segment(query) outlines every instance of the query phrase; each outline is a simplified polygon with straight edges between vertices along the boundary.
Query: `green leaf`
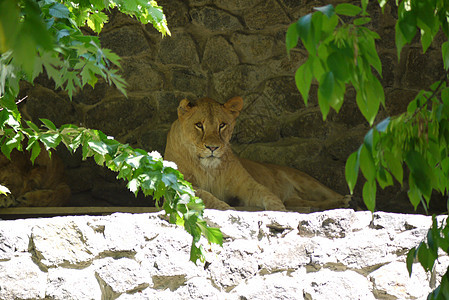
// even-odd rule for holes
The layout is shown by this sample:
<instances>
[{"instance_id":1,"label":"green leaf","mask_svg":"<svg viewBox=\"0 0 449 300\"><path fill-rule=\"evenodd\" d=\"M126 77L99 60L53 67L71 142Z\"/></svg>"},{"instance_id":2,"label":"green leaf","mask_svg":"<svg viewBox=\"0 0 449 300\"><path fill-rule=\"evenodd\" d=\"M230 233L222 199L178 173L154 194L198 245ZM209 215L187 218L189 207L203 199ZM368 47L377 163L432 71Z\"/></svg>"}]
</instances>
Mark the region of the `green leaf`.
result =
<instances>
[{"instance_id":1,"label":"green leaf","mask_svg":"<svg viewBox=\"0 0 449 300\"><path fill-rule=\"evenodd\" d=\"M366 59L369 64L373 66L380 75L382 74L382 67L380 59L376 50L374 39L370 38L364 38L359 41L358 45L360 49L361 55Z\"/></svg>"},{"instance_id":2,"label":"green leaf","mask_svg":"<svg viewBox=\"0 0 449 300\"><path fill-rule=\"evenodd\" d=\"M360 155L359 159L360 161L360 168L364 176L368 181L372 182L375 180L376 176L376 170L373 158L371 154L367 149L365 145L362 145L360 151Z\"/></svg>"},{"instance_id":3,"label":"green leaf","mask_svg":"<svg viewBox=\"0 0 449 300\"><path fill-rule=\"evenodd\" d=\"M175 174L163 174L161 179L167 187L168 186L172 186L176 184L177 184L177 178Z\"/></svg>"},{"instance_id":4,"label":"green leaf","mask_svg":"<svg viewBox=\"0 0 449 300\"><path fill-rule=\"evenodd\" d=\"M425 243L421 243L418 248L417 251L417 255L418 259L422 266L426 271L431 271L433 267L435 261L437 257L434 256Z\"/></svg>"},{"instance_id":5,"label":"green leaf","mask_svg":"<svg viewBox=\"0 0 449 300\"><path fill-rule=\"evenodd\" d=\"M395 28L395 40L397 51L398 60L400 59L400 55L402 51L402 49L407 42L407 41L404 35L400 29L398 23L396 23Z\"/></svg>"},{"instance_id":6,"label":"green leaf","mask_svg":"<svg viewBox=\"0 0 449 300\"><path fill-rule=\"evenodd\" d=\"M361 8L351 4L347 3L340 3L342 4L338 4L335 8L335 11L337 14L349 16L355 16L359 14L362 10Z\"/></svg>"},{"instance_id":7,"label":"green leaf","mask_svg":"<svg viewBox=\"0 0 449 300\"><path fill-rule=\"evenodd\" d=\"M367 208L372 212L374 212L376 199L376 183L373 179L373 181L366 181L363 187L362 194L364 202Z\"/></svg>"},{"instance_id":8,"label":"green leaf","mask_svg":"<svg viewBox=\"0 0 449 300\"><path fill-rule=\"evenodd\" d=\"M405 160L410 170L410 175L413 179L414 182L422 194L430 197L434 180L434 174L431 169L427 162L421 154L413 150L412 150L407 153Z\"/></svg>"},{"instance_id":9,"label":"green leaf","mask_svg":"<svg viewBox=\"0 0 449 300\"><path fill-rule=\"evenodd\" d=\"M199 259L201 262L204 262L205 258L202 250L200 245L200 248L198 248L193 242L191 247L190 254L190 260L196 264L196 263Z\"/></svg>"},{"instance_id":10,"label":"green leaf","mask_svg":"<svg viewBox=\"0 0 449 300\"><path fill-rule=\"evenodd\" d=\"M307 105L308 100L308 96L313 77L312 74L310 66L311 66L311 62L312 61L308 60L298 68L295 75L295 81L296 85L302 96L304 100L305 105Z\"/></svg>"},{"instance_id":11,"label":"green leaf","mask_svg":"<svg viewBox=\"0 0 449 300\"><path fill-rule=\"evenodd\" d=\"M332 72L326 72L322 77L320 81L319 89L318 90L318 99L321 111L323 115L323 120L325 120L329 111L330 107L330 102L333 97L335 81L334 76Z\"/></svg>"},{"instance_id":12,"label":"green leaf","mask_svg":"<svg viewBox=\"0 0 449 300\"><path fill-rule=\"evenodd\" d=\"M328 4L328 5L320 7L315 7L314 10L322 12L325 15L329 18L331 18L335 13L334 7L330 4Z\"/></svg>"},{"instance_id":13,"label":"green leaf","mask_svg":"<svg viewBox=\"0 0 449 300\"><path fill-rule=\"evenodd\" d=\"M137 195L140 184L138 180L134 178L135 179L130 180L127 185L128 189L133 193L136 195Z\"/></svg>"},{"instance_id":14,"label":"green leaf","mask_svg":"<svg viewBox=\"0 0 449 300\"><path fill-rule=\"evenodd\" d=\"M411 248L407 254L406 262L407 266L407 269L409 273L410 278L412 274L412 269L415 257L416 257L416 250L415 248Z\"/></svg>"},{"instance_id":15,"label":"green leaf","mask_svg":"<svg viewBox=\"0 0 449 300\"><path fill-rule=\"evenodd\" d=\"M346 162L345 169L345 177L349 187L351 195L352 193L353 195L354 188L356 184L358 176L359 168L360 165L358 152L353 152L348 158Z\"/></svg>"},{"instance_id":16,"label":"green leaf","mask_svg":"<svg viewBox=\"0 0 449 300\"><path fill-rule=\"evenodd\" d=\"M366 11L369 1L370 0L361 0L361 2L363 13L361 14L365 15L367 14Z\"/></svg>"},{"instance_id":17,"label":"green leaf","mask_svg":"<svg viewBox=\"0 0 449 300\"><path fill-rule=\"evenodd\" d=\"M307 14L299 19L297 22L297 32L307 50L310 52L314 52L315 43L312 30L312 14Z\"/></svg>"},{"instance_id":18,"label":"green leaf","mask_svg":"<svg viewBox=\"0 0 449 300\"><path fill-rule=\"evenodd\" d=\"M61 138L59 134L57 133L45 133L39 136L39 140L45 145L46 149L54 148L58 147L56 146L61 142Z\"/></svg>"},{"instance_id":19,"label":"green leaf","mask_svg":"<svg viewBox=\"0 0 449 300\"><path fill-rule=\"evenodd\" d=\"M104 23L105 23L108 21L108 17L105 13L101 12L96 12L98 13L90 14L88 20L88 22L87 23L89 27L97 33L100 33L103 27Z\"/></svg>"},{"instance_id":20,"label":"green leaf","mask_svg":"<svg viewBox=\"0 0 449 300\"><path fill-rule=\"evenodd\" d=\"M387 117L376 125L376 128L378 132L386 132L387 129L391 119L390 117Z\"/></svg>"},{"instance_id":21,"label":"green leaf","mask_svg":"<svg viewBox=\"0 0 449 300\"><path fill-rule=\"evenodd\" d=\"M0 195L6 195L11 193L9 189L7 187L0 184Z\"/></svg>"},{"instance_id":22,"label":"green leaf","mask_svg":"<svg viewBox=\"0 0 449 300\"><path fill-rule=\"evenodd\" d=\"M15 1L0 1L0 53L4 53L8 51L12 46L15 42L16 38L18 37L17 32L20 27L19 20L19 15L20 11L19 7Z\"/></svg>"},{"instance_id":23,"label":"green leaf","mask_svg":"<svg viewBox=\"0 0 449 300\"><path fill-rule=\"evenodd\" d=\"M299 36L297 27L297 23L292 23L288 28L286 35L286 43L287 51L289 54L289 51L297 46Z\"/></svg>"},{"instance_id":24,"label":"green leaf","mask_svg":"<svg viewBox=\"0 0 449 300\"><path fill-rule=\"evenodd\" d=\"M410 43L415 35L416 35L417 30L416 25L417 25L416 16L413 12L409 11L405 11L405 9L404 8L405 13L404 13L402 18L399 19L397 24L398 24L399 29L405 38L408 44L409 43Z\"/></svg>"},{"instance_id":25,"label":"green leaf","mask_svg":"<svg viewBox=\"0 0 449 300\"><path fill-rule=\"evenodd\" d=\"M33 130L33 131L38 132L40 131L38 127L33 123L30 121L26 120L27 125Z\"/></svg>"},{"instance_id":26,"label":"green leaf","mask_svg":"<svg viewBox=\"0 0 449 300\"><path fill-rule=\"evenodd\" d=\"M68 9L65 5L55 2L54 3L50 8L49 11L50 15L56 18L61 18L68 19L70 14L70 13Z\"/></svg>"},{"instance_id":27,"label":"green leaf","mask_svg":"<svg viewBox=\"0 0 449 300\"><path fill-rule=\"evenodd\" d=\"M51 130L56 131L57 131L57 127L55 126L53 122L47 119L41 118L40 120L44 125L46 127Z\"/></svg>"},{"instance_id":28,"label":"green leaf","mask_svg":"<svg viewBox=\"0 0 449 300\"><path fill-rule=\"evenodd\" d=\"M34 68L36 56L36 44L30 33L22 31L18 34L22 38L18 38L14 47L15 48L13 52L14 58L19 65L20 65L27 76L31 78Z\"/></svg>"},{"instance_id":29,"label":"green leaf","mask_svg":"<svg viewBox=\"0 0 449 300\"><path fill-rule=\"evenodd\" d=\"M221 230L218 228L214 228L207 226L206 221L202 221L197 223L204 235L210 243L214 243L219 245L222 246L223 240L223 236Z\"/></svg>"},{"instance_id":30,"label":"green leaf","mask_svg":"<svg viewBox=\"0 0 449 300\"><path fill-rule=\"evenodd\" d=\"M391 175L385 168L381 167L378 168L378 169L376 178L379 185L382 189L384 189L388 186L392 186L393 184L393 179Z\"/></svg>"},{"instance_id":31,"label":"green leaf","mask_svg":"<svg viewBox=\"0 0 449 300\"><path fill-rule=\"evenodd\" d=\"M429 30L422 30L421 28L421 42L423 50L423 53L425 53L428 48L433 40L434 36Z\"/></svg>"},{"instance_id":32,"label":"green leaf","mask_svg":"<svg viewBox=\"0 0 449 300\"><path fill-rule=\"evenodd\" d=\"M353 24L357 26L365 25L366 24L370 22L371 22L371 18L369 17L360 17L362 18L358 18L353 21Z\"/></svg>"},{"instance_id":33,"label":"green leaf","mask_svg":"<svg viewBox=\"0 0 449 300\"><path fill-rule=\"evenodd\" d=\"M409 199L415 210L416 210L418 206L422 201L422 195L421 193L416 186L414 182L412 177L409 177L409 189L407 193Z\"/></svg>"},{"instance_id":34,"label":"green leaf","mask_svg":"<svg viewBox=\"0 0 449 300\"><path fill-rule=\"evenodd\" d=\"M104 166L104 163L106 160L105 156L101 155L97 153L98 154L94 154L94 159L97 165L102 166Z\"/></svg>"},{"instance_id":35,"label":"green leaf","mask_svg":"<svg viewBox=\"0 0 449 300\"><path fill-rule=\"evenodd\" d=\"M34 142L32 148L31 155L30 159L33 164L34 164L35 159L38 157L41 151L41 147L38 141Z\"/></svg>"},{"instance_id":36,"label":"green leaf","mask_svg":"<svg viewBox=\"0 0 449 300\"><path fill-rule=\"evenodd\" d=\"M387 165L388 169L393 175L400 184L402 185L403 179L403 169L401 160L395 155L391 152L389 151L384 151L384 158Z\"/></svg>"},{"instance_id":37,"label":"green leaf","mask_svg":"<svg viewBox=\"0 0 449 300\"><path fill-rule=\"evenodd\" d=\"M344 82L345 82L349 79L350 75L350 67L349 69L350 64L347 59L345 55L340 52L333 52L327 57L327 61L326 62L330 70L337 80Z\"/></svg>"},{"instance_id":38,"label":"green leaf","mask_svg":"<svg viewBox=\"0 0 449 300\"><path fill-rule=\"evenodd\" d=\"M449 41L447 41L443 43L441 48L443 60L444 65L444 69L447 71L449 67Z\"/></svg>"}]
</instances>

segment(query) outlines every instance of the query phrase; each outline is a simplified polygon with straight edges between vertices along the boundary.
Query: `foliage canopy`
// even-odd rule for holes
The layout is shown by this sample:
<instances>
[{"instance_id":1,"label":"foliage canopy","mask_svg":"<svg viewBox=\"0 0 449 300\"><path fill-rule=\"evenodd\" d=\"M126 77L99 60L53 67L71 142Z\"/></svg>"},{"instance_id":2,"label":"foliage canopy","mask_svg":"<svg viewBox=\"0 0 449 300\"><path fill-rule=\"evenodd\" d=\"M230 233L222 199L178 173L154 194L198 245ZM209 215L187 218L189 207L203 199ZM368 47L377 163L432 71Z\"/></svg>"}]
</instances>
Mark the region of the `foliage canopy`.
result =
<instances>
[{"instance_id":1,"label":"foliage canopy","mask_svg":"<svg viewBox=\"0 0 449 300\"><path fill-rule=\"evenodd\" d=\"M375 207L377 186L383 188L393 185L395 180L402 185L405 177L403 166L408 167L408 196L415 209L420 203L427 209L433 190L442 193L447 199L449 188L449 89L448 84L449 56L449 2L445 0L425 0L419 1L397 0L392 5L397 5L398 17L395 28L395 38L398 60L404 46L412 41L419 31L423 53L427 51L439 31L445 40L440 47L445 75L426 90L420 91L415 98L410 100L406 111L399 115L386 118L373 126L380 106L385 106L384 90L378 78L382 73L382 66L376 49L375 40L381 38L378 34L364 26L372 20L367 12L368 0L361 0L360 7L347 3L338 4L335 8L331 5L315 8L315 12L302 17L288 28L286 39L287 51L291 51L301 41L309 55L307 60L297 71L295 77L297 86L306 103L313 78L318 82L318 103L325 120L331 108L338 112L342 106L346 88L350 85L355 89L357 106L367 121L372 127L365 136L363 144L347 158L345 174L351 194L356 184L360 170L366 180L362 192L364 202L369 210L374 211ZM439 228L435 219L426 241L409 252L407 263L411 274L413 261L416 257L427 271L432 270L437 257L438 247L449 254L449 225L445 220ZM428 297L432 299L449 299L449 270L443 277L440 286ZM383 10L388 0L378 0L379 5Z\"/></svg>"},{"instance_id":2,"label":"foliage canopy","mask_svg":"<svg viewBox=\"0 0 449 300\"><path fill-rule=\"evenodd\" d=\"M144 194L153 196L158 204L159 199L164 198L163 208L168 215L170 222L183 226L192 235L191 260L195 262L199 259L204 261L204 251L198 242L203 234L209 242L222 244L222 235L219 229L209 227L202 217L204 206L201 200L195 196L191 184L185 181L174 164L164 161L157 152L148 153L141 149L134 149L126 144L122 144L100 131L65 124L58 129L50 120L41 119L43 127L22 119L16 104L21 79L31 82L45 69L46 73L55 83L56 88L61 88L67 92L70 98L80 88L88 84L94 87L99 76L125 94L126 83L117 72L120 67L119 57L110 50L101 48L98 36L84 34L83 26L87 26L98 35L109 18L104 10L114 8L139 20L143 23L151 23L163 35L170 34L162 8L157 5L156 1L132 0L0 0L0 107L0 143L2 153L9 158L12 150L25 148L31 152L31 161L35 159L41 150L39 143L43 144L47 150L56 148L62 142L72 153L81 146L83 159L94 157L96 163L119 173L117 177L128 181L128 188L135 193L142 189Z\"/></svg>"}]
</instances>

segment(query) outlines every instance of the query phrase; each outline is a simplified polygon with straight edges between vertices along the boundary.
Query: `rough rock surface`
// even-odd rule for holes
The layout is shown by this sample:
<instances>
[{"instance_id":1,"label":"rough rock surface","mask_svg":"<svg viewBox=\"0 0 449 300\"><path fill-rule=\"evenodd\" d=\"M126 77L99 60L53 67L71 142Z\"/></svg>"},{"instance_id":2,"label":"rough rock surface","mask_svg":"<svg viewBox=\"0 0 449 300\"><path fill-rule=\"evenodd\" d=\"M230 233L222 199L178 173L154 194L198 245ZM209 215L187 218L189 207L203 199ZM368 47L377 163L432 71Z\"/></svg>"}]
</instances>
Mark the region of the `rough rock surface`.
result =
<instances>
[{"instance_id":1,"label":"rough rock surface","mask_svg":"<svg viewBox=\"0 0 449 300\"><path fill-rule=\"evenodd\" d=\"M223 247L204 244L207 254L207 264L189 262L191 237L181 228L167 223L161 213L147 214L114 214L110 216L86 216L0 221L0 299L240 299L424 299L432 289L429 285L430 274L426 274L418 264L414 264L412 277L408 276L405 263L406 251L424 240L432 218L424 216L375 212L373 221L370 213L343 209L309 214L274 212L224 212L207 210L204 215L209 224L220 227L225 237ZM449 264L448 257L440 257L436 270L436 284Z\"/></svg>"}]
</instances>

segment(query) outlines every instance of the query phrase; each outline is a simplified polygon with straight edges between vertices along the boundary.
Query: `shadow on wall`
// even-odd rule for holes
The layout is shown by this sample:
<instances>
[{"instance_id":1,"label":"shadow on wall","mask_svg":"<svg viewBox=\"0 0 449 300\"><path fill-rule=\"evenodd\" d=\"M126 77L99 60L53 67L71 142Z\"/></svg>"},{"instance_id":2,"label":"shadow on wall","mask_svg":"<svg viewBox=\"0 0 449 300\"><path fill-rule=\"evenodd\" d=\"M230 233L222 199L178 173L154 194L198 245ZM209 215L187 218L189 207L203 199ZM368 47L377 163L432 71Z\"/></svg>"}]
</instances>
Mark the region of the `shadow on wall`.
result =
<instances>
[{"instance_id":1,"label":"shadow on wall","mask_svg":"<svg viewBox=\"0 0 449 300\"><path fill-rule=\"evenodd\" d=\"M36 86L23 88L23 92L29 95L25 108L27 115L35 121L39 118L50 118L58 125L69 122L100 130L122 142L144 149L164 152L166 136L171 124L176 118L176 107L183 97L192 100L207 96L223 102L234 96L241 96L246 102L238 121L232 141L235 150L241 157L294 167L309 174L341 194L348 194L344 176L345 159L358 148L367 129L367 123L356 107L354 91L348 90L347 98L339 114L331 113L324 123L316 101L317 87L312 85L310 102L305 106L294 82L295 71L306 58L305 49L295 48L287 58L285 43L285 35L288 25L323 3L285 0L250 0L228 1L216 0L196 1L167 0L157 2L164 8L172 35L163 39L151 25L145 25L114 10L109 13L110 22L106 24L100 36L103 47L111 49L122 57L122 74L128 83L128 99L101 81L93 89L88 87L78 93L70 104L66 95L53 90L54 85L44 75L38 78ZM380 112L379 118L405 110L408 101L420 88L428 86L438 75L433 72L442 61L432 49L424 56L420 54L420 48L413 45L403 50L401 62L397 62L394 40L394 17L388 6L383 15L376 5L372 5L373 26L383 39L377 44L384 71L382 82L386 90L387 107ZM81 162L78 156L70 157L62 152L67 168L67 175L75 200L78 194L89 200L92 194L106 195L111 190L115 196L124 190L124 184L115 182L115 175L96 168L92 162ZM404 195L398 187L380 192L378 209L399 210L412 209L407 202L399 203L392 208L389 200ZM125 190L121 201L134 203L134 196ZM360 195L362 185L358 185L356 194Z\"/></svg>"}]
</instances>

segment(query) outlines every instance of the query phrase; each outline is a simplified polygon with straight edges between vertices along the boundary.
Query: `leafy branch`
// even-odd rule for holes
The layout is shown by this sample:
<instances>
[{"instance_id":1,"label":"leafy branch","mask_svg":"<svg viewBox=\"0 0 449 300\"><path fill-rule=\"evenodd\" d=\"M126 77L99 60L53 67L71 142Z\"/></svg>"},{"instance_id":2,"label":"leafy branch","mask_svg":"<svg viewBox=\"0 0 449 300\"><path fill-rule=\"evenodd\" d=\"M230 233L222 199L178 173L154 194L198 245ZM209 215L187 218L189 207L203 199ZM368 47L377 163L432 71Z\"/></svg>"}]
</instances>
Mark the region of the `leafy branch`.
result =
<instances>
[{"instance_id":1,"label":"leafy branch","mask_svg":"<svg viewBox=\"0 0 449 300\"><path fill-rule=\"evenodd\" d=\"M184 227L187 232L192 235L191 260L195 262L199 259L204 262L204 251L199 243L201 236L205 236L208 241L222 245L222 232L217 228L212 228L207 225L202 216L204 209L203 201L195 196L191 184L183 179L183 175L176 170L176 165L166 161L156 152L148 153L141 149L134 149L126 144L122 144L98 130L89 129L68 124L57 128L50 120L40 119L46 128L40 128L30 121L24 122L17 107L20 80L32 81L45 70L48 77L54 81L56 88L60 88L67 92L70 98L77 90L88 84L94 87L100 77L126 95L126 83L117 72L120 67L119 57L110 50L101 48L98 36L85 36L80 28L87 25L96 33L100 32L108 18L103 10L117 7L120 11L138 19L143 23L151 23L163 35L170 34L162 9L155 1L133 0L82 1L50 0L40 1L26 0L0 1L0 145L2 153L9 158L13 149L22 150L25 144L33 162L41 151L40 142L48 149L54 149L62 142L72 153L81 147L83 160L92 156L96 163L117 172L117 178L128 181L127 187L135 194L141 191L147 196L152 196L158 205L163 200L162 207L168 215L170 222ZM5 187L0 186L0 193L8 193Z\"/></svg>"},{"instance_id":2,"label":"leafy branch","mask_svg":"<svg viewBox=\"0 0 449 300\"><path fill-rule=\"evenodd\" d=\"M421 43L424 54L441 29L445 39L441 46L442 58L445 72L442 78L431 86L429 91L420 91L414 99L408 104L407 111L399 115L386 118L373 127L380 104L385 105L383 88L377 78L383 74L374 41L380 36L363 26L371 21L366 10L369 0L361 0L361 7L346 3L338 4L335 8L331 5L315 8L315 12L302 17L288 28L286 39L287 51L294 49L300 39L309 55L307 61L298 69L295 76L296 84L306 104L310 87L314 78L318 81L318 103L325 119L331 107L338 112L343 102L346 86L350 83L355 89L357 106L365 118L372 127L365 136L363 143L346 161L345 176L351 193L353 193L360 170L366 180L362 192L364 202L369 210L375 211L377 186L383 188L393 185L395 180L402 185L404 178L404 164L408 169L408 197L415 210L420 203L427 211L433 191L437 191L447 198L449 189L449 89L447 85L449 65L449 2L442 0L427 0L419 1L397 0L398 18L395 28L395 35L398 59L405 44L411 43L417 32L421 33ZM449 254L449 226L446 219L439 228L435 220L426 240L408 253L407 262L410 274L413 261L416 257L427 271L431 270L438 255L438 247ZM429 299L449 299L449 271L442 278L440 286L430 295ZM346 24L338 15L342 15L353 21ZM382 10L388 1L379 0L379 4Z\"/></svg>"}]
</instances>

